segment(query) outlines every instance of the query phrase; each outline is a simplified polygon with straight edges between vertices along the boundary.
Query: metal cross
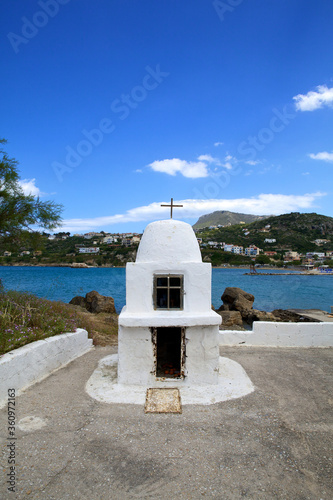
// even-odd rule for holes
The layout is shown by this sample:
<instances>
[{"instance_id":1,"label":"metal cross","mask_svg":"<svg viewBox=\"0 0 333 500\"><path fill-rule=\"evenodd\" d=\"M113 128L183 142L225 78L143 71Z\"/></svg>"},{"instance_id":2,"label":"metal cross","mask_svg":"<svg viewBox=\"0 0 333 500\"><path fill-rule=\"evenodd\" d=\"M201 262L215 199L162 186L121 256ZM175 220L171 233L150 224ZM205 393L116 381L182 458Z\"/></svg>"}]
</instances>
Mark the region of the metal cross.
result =
<instances>
[{"instance_id":1,"label":"metal cross","mask_svg":"<svg viewBox=\"0 0 333 500\"><path fill-rule=\"evenodd\" d=\"M173 204L173 198L171 198L171 204L169 205L161 205L161 207L169 207L171 208L171 212L170 217L172 220L173 211L173 207L183 207L183 205L177 205Z\"/></svg>"}]
</instances>

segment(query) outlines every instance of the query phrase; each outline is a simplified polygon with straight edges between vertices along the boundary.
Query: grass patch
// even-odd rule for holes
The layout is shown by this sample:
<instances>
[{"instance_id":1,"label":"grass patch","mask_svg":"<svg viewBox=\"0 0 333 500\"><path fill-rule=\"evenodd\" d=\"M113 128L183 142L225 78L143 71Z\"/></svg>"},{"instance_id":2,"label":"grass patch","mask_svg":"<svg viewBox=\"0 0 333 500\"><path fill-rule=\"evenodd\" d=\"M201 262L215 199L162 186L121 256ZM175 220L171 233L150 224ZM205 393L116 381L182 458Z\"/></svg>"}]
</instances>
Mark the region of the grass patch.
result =
<instances>
[{"instance_id":1,"label":"grass patch","mask_svg":"<svg viewBox=\"0 0 333 500\"><path fill-rule=\"evenodd\" d=\"M92 337L91 333L93 326L91 322L72 307L61 302L54 302L39 298L31 294L13 291L5 291L0 289L0 355L35 341L40 340L56 335L69 332L73 332L78 328L85 328Z\"/></svg>"}]
</instances>

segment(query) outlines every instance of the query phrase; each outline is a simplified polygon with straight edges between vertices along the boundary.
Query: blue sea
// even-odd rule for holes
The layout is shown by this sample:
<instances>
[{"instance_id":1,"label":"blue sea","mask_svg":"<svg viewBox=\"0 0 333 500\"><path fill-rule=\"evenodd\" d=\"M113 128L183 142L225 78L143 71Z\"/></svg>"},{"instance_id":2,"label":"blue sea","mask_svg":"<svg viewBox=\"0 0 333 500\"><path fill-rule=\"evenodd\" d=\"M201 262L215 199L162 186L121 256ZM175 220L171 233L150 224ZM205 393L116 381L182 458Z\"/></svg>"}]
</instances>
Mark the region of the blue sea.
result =
<instances>
[{"instance_id":1,"label":"blue sea","mask_svg":"<svg viewBox=\"0 0 333 500\"><path fill-rule=\"evenodd\" d=\"M330 306L333 306L333 276L326 276L286 275L282 270L279 275L267 276L257 276L245 275L248 269L227 269L217 268L212 271L212 303L215 308L219 308L222 303L221 296L226 286L239 287L255 296L254 308L269 311L279 308L285 309L292 308L310 309L315 308L330 312ZM68 302L76 295L84 295L94 289L103 295L113 296L118 313L125 304L125 268L97 268L81 269L54 267L12 267L0 266L0 277L6 289L30 292L40 297Z\"/></svg>"}]
</instances>

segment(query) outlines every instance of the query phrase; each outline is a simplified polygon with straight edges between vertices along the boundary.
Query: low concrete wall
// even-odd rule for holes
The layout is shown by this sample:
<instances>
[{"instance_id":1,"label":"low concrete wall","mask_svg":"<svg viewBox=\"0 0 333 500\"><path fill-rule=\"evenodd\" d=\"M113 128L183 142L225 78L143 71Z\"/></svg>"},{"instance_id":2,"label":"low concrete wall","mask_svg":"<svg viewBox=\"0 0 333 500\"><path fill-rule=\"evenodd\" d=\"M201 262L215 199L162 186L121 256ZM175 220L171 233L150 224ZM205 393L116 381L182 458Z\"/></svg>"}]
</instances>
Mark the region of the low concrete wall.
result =
<instances>
[{"instance_id":1,"label":"low concrete wall","mask_svg":"<svg viewBox=\"0 0 333 500\"><path fill-rule=\"evenodd\" d=\"M253 331L245 332L234 331L228 330L220 331L219 336L219 342L220 346L258 346L281 347L328 347L333 346L333 323L324 322L320 323L293 323L271 322L253 322Z\"/></svg>"},{"instance_id":2,"label":"low concrete wall","mask_svg":"<svg viewBox=\"0 0 333 500\"><path fill-rule=\"evenodd\" d=\"M57 369L65 365L79 356L89 351L92 347L92 340L88 339L88 335L86 331L82 329L78 329L73 333L67 333L51 337L31 343L23 347L14 350L0 357L0 409L5 405L8 397L8 388L15 389L16 395L31 385L41 380Z\"/></svg>"}]
</instances>

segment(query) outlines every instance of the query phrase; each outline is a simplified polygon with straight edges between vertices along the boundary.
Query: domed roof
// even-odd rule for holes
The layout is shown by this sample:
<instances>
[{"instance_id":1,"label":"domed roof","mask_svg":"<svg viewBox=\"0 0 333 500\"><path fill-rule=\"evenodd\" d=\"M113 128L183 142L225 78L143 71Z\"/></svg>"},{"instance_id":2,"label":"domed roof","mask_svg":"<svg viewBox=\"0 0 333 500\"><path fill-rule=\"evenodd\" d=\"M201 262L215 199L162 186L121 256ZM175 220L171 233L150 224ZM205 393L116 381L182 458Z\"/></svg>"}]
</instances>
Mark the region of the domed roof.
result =
<instances>
[{"instance_id":1,"label":"domed roof","mask_svg":"<svg viewBox=\"0 0 333 500\"><path fill-rule=\"evenodd\" d=\"M190 224L177 220L169 219L151 223L147 226L143 234L137 253L136 262L159 262L163 263L196 262L202 262L200 248L194 232Z\"/></svg>"}]
</instances>

